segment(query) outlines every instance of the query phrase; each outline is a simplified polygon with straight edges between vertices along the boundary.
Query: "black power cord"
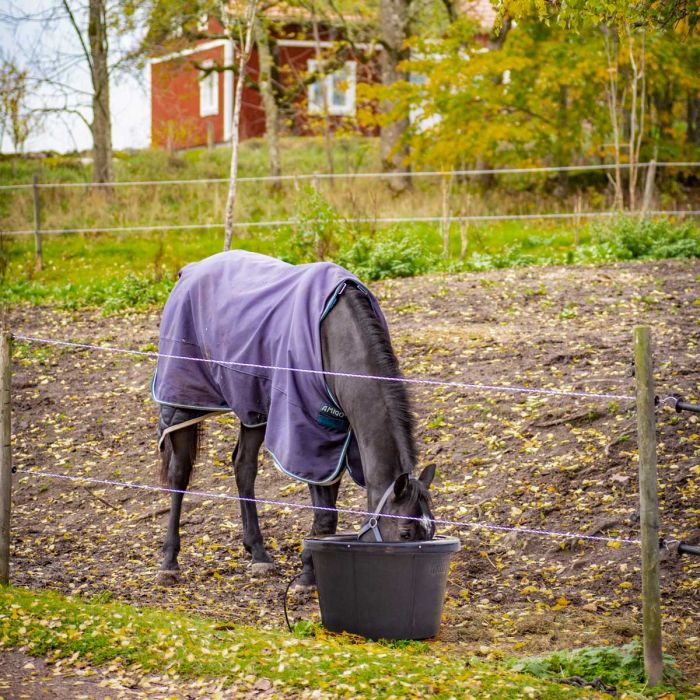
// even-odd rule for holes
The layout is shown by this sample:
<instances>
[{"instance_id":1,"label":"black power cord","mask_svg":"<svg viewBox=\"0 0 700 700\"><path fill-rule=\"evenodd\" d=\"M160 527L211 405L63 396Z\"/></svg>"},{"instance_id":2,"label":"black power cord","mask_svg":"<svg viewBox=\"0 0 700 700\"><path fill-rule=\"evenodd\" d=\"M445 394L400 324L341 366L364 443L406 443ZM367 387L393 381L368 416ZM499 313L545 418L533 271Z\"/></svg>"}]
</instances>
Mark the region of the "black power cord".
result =
<instances>
[{"instance_id":1,"label":"black power cord","mask_svg":"<svg viewBox=\"0 0 700 700\"><path fill-rule=\"evenodd\" d=\"M285 621L287 625L289 631L292 632L292 627L289 620L287 603L289 591L292 585L296 580L302 576L302 572L293 577L288 583L284 593L283 600L283 605Z\"/></svg>"}]
</instances>

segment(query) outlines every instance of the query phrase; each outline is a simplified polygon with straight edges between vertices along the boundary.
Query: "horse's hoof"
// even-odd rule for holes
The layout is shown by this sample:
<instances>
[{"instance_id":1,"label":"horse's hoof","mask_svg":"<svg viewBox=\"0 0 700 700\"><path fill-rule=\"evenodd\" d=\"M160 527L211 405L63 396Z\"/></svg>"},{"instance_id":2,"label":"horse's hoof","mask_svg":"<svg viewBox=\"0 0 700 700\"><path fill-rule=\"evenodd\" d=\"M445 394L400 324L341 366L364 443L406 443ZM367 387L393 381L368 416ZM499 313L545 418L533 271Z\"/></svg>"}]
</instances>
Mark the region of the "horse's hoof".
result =
<instances>
[{"instance_id":1,"label":"horse's hoof","mask_svg":"<svg viewBox=\"0 0 700 700\"><path fill-rule=\"evenodd\" d=\"M317 587L313 584L296 583L290 588L290 592L294 595L303 596L315 592Z\"/></svg>"},{"instance_id":2,"label":"horse's hoof","mask_svg":"<svg viewBox=\"0 0 700 700\"><path fill-rule=\"evenodd\" d=\"M178 583L180 578L180 570L162 570L158 572L156 580L157 584L165 586L170 586L174 585Z\"/></svg>"},{"instance_id":3,"label":"horse's hoof","mask_svg":"<svg viewBox=\"0 0 700 700\"><path fill-rule=\"evenodd\" d=\"M253 562L251 568L253 577L263 577L267 576L273 572L275 568L275 564L271 562Z\"/></svg>"}]
</instances>

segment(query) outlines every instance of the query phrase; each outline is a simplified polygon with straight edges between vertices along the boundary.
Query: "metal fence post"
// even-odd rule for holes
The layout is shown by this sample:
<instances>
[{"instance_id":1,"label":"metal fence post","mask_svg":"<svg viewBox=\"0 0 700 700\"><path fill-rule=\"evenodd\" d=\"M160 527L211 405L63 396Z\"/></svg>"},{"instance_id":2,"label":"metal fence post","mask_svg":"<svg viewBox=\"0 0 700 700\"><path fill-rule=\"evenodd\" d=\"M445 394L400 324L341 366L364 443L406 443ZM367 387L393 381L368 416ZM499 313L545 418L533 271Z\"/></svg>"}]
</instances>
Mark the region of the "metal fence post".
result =
<instances>
[{"instance_id":1,"label":"metal fence post","mask_svg":"<svg viewBox=\"0 0 700 700\"><path fill-rule=\"evenodd\" d=\"M659 516L657 484L655 401L650 329L646 326L638 326L634 328L637 420L638 424L639 478L642 575L643 636L644 662L648 685L653 688L661 682L663 675L659 570Z\"/></svg>"},{"instance_id":2,"label":"metal fence post","mask_svg":"<svg viewBox=\"0 0 700 700\"><path fill-rule=\"evenodd\" d=\"M9 583L10 533L11 505L12 470L11 457L11 362L10 337L7 333L0 331L0 584L5 585Z\"/></svg>"}]
</instances>

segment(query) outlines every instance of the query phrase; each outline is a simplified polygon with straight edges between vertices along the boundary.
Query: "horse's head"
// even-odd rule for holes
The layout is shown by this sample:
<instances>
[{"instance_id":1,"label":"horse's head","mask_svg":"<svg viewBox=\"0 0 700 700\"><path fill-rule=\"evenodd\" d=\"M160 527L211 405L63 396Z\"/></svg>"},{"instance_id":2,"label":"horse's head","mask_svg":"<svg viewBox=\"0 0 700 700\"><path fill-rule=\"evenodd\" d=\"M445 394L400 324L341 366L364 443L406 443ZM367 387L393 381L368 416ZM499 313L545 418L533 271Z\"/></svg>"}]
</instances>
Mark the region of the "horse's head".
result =
<instances>
[{"instance_id":1,"label":"horse's head","mask_svg":"<svg viewBox=\"0 0 700 700\"><path fill-rule=\"evenodd\" d=\"M435 465L431 464L424 469L418 478L411 476L407 473L401 474L382 496L373 516L370 517L360 530L359 539L365 541L385 541L389 542L431 540L435 534L435 527L430 506L430 499L428 489L435 475ZM406 519L399 517L381 517L384 516L406 516Z\"/></svg>"}]
</instances>

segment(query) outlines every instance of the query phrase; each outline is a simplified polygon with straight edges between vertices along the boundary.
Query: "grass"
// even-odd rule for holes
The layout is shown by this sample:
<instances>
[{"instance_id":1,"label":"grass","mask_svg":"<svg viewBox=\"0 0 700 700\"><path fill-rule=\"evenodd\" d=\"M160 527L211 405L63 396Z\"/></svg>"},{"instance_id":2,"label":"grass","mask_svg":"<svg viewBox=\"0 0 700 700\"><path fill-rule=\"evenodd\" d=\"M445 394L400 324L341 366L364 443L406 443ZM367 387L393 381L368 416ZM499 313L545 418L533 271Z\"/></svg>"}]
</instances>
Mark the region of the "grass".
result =
<instances>
[{"instance_id":1,"label":"grass","mask_svg":"<svg viewBox=\"0 0 700 700\"><path fill-rule=\"evenodd\" d=\"M227 684L253 685L258 678L267 678L278 690L291 692L317 688L335 697L365 696L380 697L438 697L559 698L590 697L590 691L559 684L516 669L461 656L438 644L403 642L369 642L353 636L329 634L319 627L305 627L296 634L221 623L214 620L153 609L141 609L111 601L107 594L90 601L51 592L7 587L0 588L0 648L18 648L30 655L54 658L70 658L72 663L104 664L115 661L125 666L137 665L145 672L197 678L206 677L225 679ZM643 693L644 687L636 677L629 679L622 673L615 681L628 692ZM676 698L691 697L677 690Z\"/></svg>"},{"instance_id":2,"label":"grass","mask_svg":"<svg viewBox=\"0 0 700 700\"><path fill-rule=\"evenodd\" d=\"M391 225L351 223L350 218L435 216L440 210L439 181L420 177L410 191L397 194L383 181L374 179L319 181L317 190L304 180L280 185L240 182L236 221L294 220L293 225L237 230L233 246L277 256L294 263L325 259L336 260L366 280L444 271L481 270L527 265L596 263L641 258L700 257L700 228L689 223L640 222L632 219L576 226L570 221L525 220L473 223L466 228L451 224L447 256L443 251L443 235L437 222L417 222ZM224 240L222 228L115 233L70 233L74 229L147 225L218 224L223 220L227 185L223 184L121 187L109 193L83 187L41 190L42 228L67 232L43 237L44 270L35 270L33 236L0 236L0 302L51 303L69 307L100 306L107 312L163 303L182 265L220 251ZM573 209L573 202L549 194L550 179L540 174L529 179L501 176L494 186L479 189L471 180L454 184L450 202L452 214L528 213L539 211ZM175 179L222 178L227 176L229 150L193 150L171 157L159 150L120 154L116 161L117 181ZM40 159L0 158L0 177L4 183L29 181L36 170L41 182L88 182L91 168L75 156ZM321 139L289 138L283 142L283 173L314 173L326 169ZM379 167L376 140L347 138L336 140L335 162L337 171L376 171ZM0 190L0 231L34 230L32 190ZM242 146L240 174L245 177L266 174L267 154L263 140L247 140ZM604 197L588 182L586 209L605 207ZM468 244L465 257L459 258L463 240Z\"/></svg>"},{"instance_id":3,"label":"grass","mask_svg":"<svg viewBox=\"0 0 700 700\"><path fill-rule=\"evenodd\" d=\"M602 646L598 647L587 647L570 651L556 651L552 653L527 659L511 661L510 666L514 670L529 673L540 678L559 679L575 677L590 679L598 678L606 686L616 686L628 684L644 684L644 675L643 645L637 640L619 647ZM664 655L664 677L670 681L680 676L673 659L669 655Z\"/></svg>"}]
</instances>

